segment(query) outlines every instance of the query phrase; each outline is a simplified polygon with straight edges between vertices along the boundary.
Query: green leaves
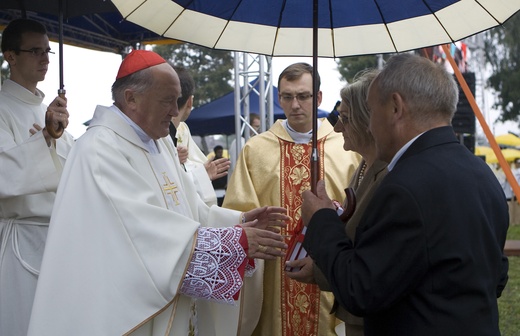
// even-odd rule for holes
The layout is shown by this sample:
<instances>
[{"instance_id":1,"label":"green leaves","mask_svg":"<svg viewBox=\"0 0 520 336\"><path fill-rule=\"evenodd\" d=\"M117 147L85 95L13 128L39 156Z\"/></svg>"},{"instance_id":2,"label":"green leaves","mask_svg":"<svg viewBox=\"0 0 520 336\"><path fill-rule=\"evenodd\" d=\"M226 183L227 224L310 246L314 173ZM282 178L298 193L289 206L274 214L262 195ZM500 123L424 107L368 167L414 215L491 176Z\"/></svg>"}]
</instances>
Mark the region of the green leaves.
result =
<instances>
[{"instance_id":1,"label":"green leaves","mask_svg":"<svg viewBox=\"0 0 520 336\"><path fill-rule=\"evenodd\" d=\"M194 107L205 104L230 92L233 90L232 82L233 60L233 52L216 50L187 43L178 43L180 44L162 45L157 45L152 50L156 52L176 66L181 66L187 69L193 77L195 82Z\"/></svg>"},{"instance_id":2,"label":"green leaves","mask_svg":"<svg viewBox=\"0 0 520 336\"><path fill-rule=\"evenodd\" d=\"M497 102L494 107L503 111L499 119L501 121L520 121L520 17L517 13L501 27L495 28L485 33L485 43L484 50L486 61L492 66L492 74L489 78L487 84L497 92Z\"/></svg>"}]
</instances>

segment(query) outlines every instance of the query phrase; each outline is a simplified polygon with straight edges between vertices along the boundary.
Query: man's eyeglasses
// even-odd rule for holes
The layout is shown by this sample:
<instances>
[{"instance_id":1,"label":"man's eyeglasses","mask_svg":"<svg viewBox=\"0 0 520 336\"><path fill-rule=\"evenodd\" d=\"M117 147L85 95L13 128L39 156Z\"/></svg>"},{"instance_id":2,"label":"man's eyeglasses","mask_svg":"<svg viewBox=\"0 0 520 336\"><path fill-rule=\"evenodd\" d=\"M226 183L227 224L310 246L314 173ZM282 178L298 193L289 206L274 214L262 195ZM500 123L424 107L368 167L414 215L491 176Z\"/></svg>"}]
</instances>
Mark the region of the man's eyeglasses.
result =
<instances>
[{"instance_id":1,"label":"man's eyeglasses","mask_svg":"<svg viewBox=\"0 0 520 336\"><path fill-rule=\"evenodd\" d=\"M24 52L29 53L33 56L35 57L39 57L50 54L54 54L54 52L50 49L32 48L30 49L17 49L14 51L19 52Z\"/></svg>"},{"instance_id":2,"label":"man's eyeglasses","mask_svg":"<svg viewBox=\"0 0 520 336\"><path fill-rule=\"evenodd\" d=\"M309 93L302 93L295 95L296 96L285 94L281 94L280 97L281 101L287 103L292 103L295 98L297 99L299 103L302 103L308 101L311 97L312 99L313 95Z\"/></svg>"}]
</instances>

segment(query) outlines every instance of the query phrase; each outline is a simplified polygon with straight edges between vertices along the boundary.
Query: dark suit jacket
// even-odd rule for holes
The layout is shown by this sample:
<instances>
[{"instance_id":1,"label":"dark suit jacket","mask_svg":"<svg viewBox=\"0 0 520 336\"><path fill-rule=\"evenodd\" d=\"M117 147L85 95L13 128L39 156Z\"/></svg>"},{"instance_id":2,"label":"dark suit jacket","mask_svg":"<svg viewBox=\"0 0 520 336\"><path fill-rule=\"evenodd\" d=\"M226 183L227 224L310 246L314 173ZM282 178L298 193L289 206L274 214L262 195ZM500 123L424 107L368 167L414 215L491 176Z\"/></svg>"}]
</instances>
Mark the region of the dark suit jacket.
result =
<instances>
[{"instance_id":1,"label":"dark suit jacket","mask_svg":"<svg viewBox=\"0 0 520 336\"><path fill-rule=\"evenodd\" d=\"M345 225L345 231L348 237L354 242L356 229L376 189L386 175L386 171L387 163L377 160L366 171L363 178L359 184L359 178L363 165L365 161L362 161L350 181L348 187L355 191L356 203L355 211L352 216ZM335 300L332 312L345 323L345 334L349 336L364 336L363 319L348 312ZM314 278L321 290L328 291L332 291L328 282L321 271L318 267L314 267Z\"/></svg>"},{"instance_id":2,"label":"dark suit jacket","mask_svg":"<svg viewBox=\"0 0 520 336\"><path fill-rule=\"evenodd\" d=\"M323 209L316 212L310 221L304 243L305 248L328 279L336 298L349 312L365 317L365 335L417 335L422 336L457 335L499 335L497 299L507 281L507 259L503 253L509 218L506 200L498 181L486 163L458 143L451 127L440 127L424 133L408 149L380 184L358 226L355 247L345 234L344 227L333 210Z\"/></svg>"}]
</instances>

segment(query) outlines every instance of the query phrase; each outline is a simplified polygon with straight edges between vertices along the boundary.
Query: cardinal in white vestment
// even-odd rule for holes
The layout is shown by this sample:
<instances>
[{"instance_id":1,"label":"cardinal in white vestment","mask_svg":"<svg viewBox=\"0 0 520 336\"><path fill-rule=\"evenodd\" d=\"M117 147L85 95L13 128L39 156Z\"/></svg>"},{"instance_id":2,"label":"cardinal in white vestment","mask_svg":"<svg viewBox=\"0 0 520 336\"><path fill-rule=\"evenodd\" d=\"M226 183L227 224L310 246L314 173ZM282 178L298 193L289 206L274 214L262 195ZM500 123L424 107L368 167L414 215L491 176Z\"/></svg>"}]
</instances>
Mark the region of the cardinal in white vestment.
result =
<instances>
[{"instance_id":1,"label":"cardinal in white vestment","mask_svg":"<svg viewBox=\"0 0 520 336\"><path fill-rule=\"evenodd\" d=\"M201 321L197 320L197 301L202 299L233 304L242 285L242 278L252 258L273 259L283 255L284 243L276 228L288 219L282 207L266 207L242 213L205 205L196 192L195 187L181 167L174 144L168 136L170 119L178 113L177 100L181 92L177 73L158 55L149 51L135 50L124 59L112 88L115 105L108 107L98 106L88 130L77 142L66 163L54 208L28 335L97 335L198 335ZM234 330L218 332L205 324L203 335L226 335Z\"/></svg>"}]
</instances>

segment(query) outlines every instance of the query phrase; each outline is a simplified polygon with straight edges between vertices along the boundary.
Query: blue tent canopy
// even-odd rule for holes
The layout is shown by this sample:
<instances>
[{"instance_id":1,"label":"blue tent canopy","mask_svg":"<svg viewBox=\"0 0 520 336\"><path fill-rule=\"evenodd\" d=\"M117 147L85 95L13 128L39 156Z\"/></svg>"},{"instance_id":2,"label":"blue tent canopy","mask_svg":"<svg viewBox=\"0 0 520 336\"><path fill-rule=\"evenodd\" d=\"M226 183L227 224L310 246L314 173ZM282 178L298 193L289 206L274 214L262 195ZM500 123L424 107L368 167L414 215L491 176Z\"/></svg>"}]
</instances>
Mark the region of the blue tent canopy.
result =
<instances>
[{"instance_id":1,"label":"blue tent canopy","mask_svg":"<svg viewBox=\"0 0 520 336\"><path fill-rule=\"evenodd\" d=\"M139 44L154 44L177 43L178 41L167 39L156 34L147 29L123 19L121 15L110 1L82 1L86 4L76 6L83 10L92 7L92 13L79 14L72 12L66 15L63 24L63 41L67 44L89 49L124 54L128 51L125 48ZM42 23L46 28L50 39L58 42L59 30L59 22L56 8L58 1L44 1L32 2L31 11L25 12L26 18L35 20ZM0 0L0 31L12 20L23 17L23 13L18 8L22 7L22 1L8 0Z\"/></svg>"},{"instance_id":2,"label":"blue tent canopy","mask_svg":"<svg viewBox=\"0 0 520 336\"><path fill-rule=\"evenodd\" d=\"M190 129L192 135L197 135L201 136L217 134L227 134L225 135L235 134L235 107L234 109L235 94L233 91L211 102L194 109L192 111L189 117L186 121ZM250 113L260 114L259 109L259 97L257 91L251 91L249 97ZM277 98L274 98L273 107L273 120L285 119L285 115L279 103ZM326 117L328 112L318 109L318 117ZM273 97L278 97L278 89L273 86Z\"/></svg>"}]
</instances>

